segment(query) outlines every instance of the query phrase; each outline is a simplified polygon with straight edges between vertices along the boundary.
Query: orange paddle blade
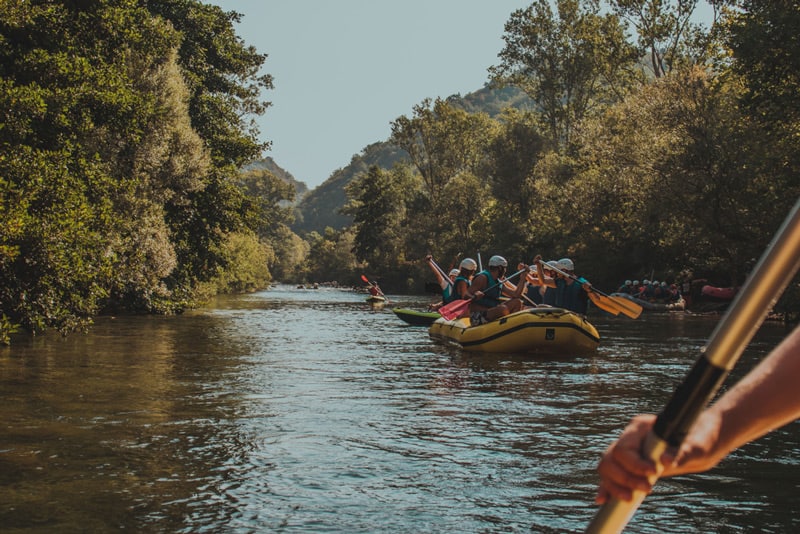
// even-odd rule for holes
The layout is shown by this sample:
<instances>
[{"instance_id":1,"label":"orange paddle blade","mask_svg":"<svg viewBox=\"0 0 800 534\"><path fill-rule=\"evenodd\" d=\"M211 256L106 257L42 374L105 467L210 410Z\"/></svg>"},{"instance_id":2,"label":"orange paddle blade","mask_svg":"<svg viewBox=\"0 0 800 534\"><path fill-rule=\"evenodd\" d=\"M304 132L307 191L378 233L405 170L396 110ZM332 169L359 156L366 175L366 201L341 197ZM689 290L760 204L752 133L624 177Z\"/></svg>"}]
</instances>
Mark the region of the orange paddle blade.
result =
<instances>
[{"instance_id":1,"label":"orange paddle blade","mask_svg":"<svg viewBox=\"0 0 800 534\"><path fill-rule=\"evenodd\" d=\"M457 318L462 315L468 308L471 301L469 300L456 300L441 307L437 310L444 319L449 321Z\"/></svg>"}]
</instances>

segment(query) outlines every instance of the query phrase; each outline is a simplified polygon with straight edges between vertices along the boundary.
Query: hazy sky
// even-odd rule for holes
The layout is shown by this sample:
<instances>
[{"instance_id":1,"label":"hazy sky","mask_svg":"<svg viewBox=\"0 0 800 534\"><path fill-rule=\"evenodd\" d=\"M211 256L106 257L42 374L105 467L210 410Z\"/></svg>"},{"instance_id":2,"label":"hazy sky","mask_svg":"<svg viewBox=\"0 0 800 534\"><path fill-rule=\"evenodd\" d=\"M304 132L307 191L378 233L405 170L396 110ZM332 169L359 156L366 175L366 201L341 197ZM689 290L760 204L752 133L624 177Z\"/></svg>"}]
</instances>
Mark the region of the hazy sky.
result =
<instances>
[{"instance_id":1,"label":"hazy sky","mask_svg":"<svg viewBox=\"0 0 800 534\"><path fill-rule=\"evenodd\" d=\"M272 150L266 153L297 179L314 189L369 144L387 139L390 134L390 122L402 115L411 115L413 106L426 98L446 97L458 93L463 95L481 88L487 80L487 68L497 63L505 24L514 10L531 5L529 0L213 0L215 5L244 14L236 32L249 44L268 56L263 70L274 77L274 90L267 92L264 98L272 103L266 114L258 119L262 140L272 141Z\"/></svg>"}]
</instances>

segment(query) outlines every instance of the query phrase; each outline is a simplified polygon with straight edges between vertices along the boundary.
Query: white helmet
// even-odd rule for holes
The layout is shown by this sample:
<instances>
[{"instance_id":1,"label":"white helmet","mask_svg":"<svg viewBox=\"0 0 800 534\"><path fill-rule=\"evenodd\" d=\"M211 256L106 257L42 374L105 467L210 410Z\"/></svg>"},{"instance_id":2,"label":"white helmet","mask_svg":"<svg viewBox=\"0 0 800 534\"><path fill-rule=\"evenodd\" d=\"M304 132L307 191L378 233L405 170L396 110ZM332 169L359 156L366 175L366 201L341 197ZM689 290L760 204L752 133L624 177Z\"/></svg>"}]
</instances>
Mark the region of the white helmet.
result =
<instances>
[{"instance_id":1,"label":"white helmet","mask_svg":"<svg viewBox=\"0 0 800 534\"><path fill-rule=\"evenodd\" d=\"M468 270L472 271L477 269L477 264L473 259L469 258L465 258L460 264L460 268Z\"/></svg>"},{"instance_id":2,"label":"white helmet","mask_svg":"<svg viewBox=\"0 0 800 534\"><path fill-rule=\"evenodd\" d=\"M493 267L499 266L506 267L508 266L507 260L503 257L498 255L494 255L489 259L488 266Z\"/></svg>"},{"instance_id":3,"label":"white helmet","mask_svg":"<svg viewBox=\"0 0 800 534\"><path fill-rule=\"evenodd\" d=\"M456 276L461 273L460 272L460 271L461 270L453 268L449 273L449 276Z\"/></svg>"},{"instance_id":4,"label":"white helmet","mask_svg":"<svg viewBox=\"0 0 800 534\"><path fill-rule=\"evenodd\" d=\"M571 259L567 258L563 258L558 261L558 262L561 266L562 269L568 271L574 271L574 265Z\"/></svg>"}]
</instances>

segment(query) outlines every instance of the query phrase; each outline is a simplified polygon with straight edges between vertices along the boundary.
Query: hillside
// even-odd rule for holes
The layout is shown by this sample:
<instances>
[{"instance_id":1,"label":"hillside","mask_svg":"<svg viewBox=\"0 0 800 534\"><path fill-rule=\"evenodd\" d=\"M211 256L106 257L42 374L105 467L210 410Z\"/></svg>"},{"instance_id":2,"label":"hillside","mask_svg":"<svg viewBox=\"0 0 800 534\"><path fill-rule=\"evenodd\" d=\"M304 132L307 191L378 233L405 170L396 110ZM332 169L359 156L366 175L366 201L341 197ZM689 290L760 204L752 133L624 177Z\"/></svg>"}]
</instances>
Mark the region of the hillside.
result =
<instances>
[{"instance_id":1,"label":"hillside","mask_svg":"<svg viewBox=\"0 0 800 534\"><path fill-rule=\"evenodd\" d=\"M410 161L404 151L387 141L373 143L365 148L360 154L354 155L348 165L333 172L325 182L302 197L297 206L295 222L291 230L300 235L313 231L323 233L326 226L339 230L352 223L352 219L339 213L339 209L346 204L345 185L362 173L366 172L372 164L389 170L397 161ZM511 87L499 89L487 86L466 96L452 95L446 99L450 104L461 107L471 113L484 112L493 117L499 114L508 107L524 108L532 106L530 99L518 89Z\"/></svg>"},{"instance_id":2,"label":"hillside","mask_svg":"<svg viewBox=\"0 0 800 534\"><path fill-rule=\"evenodd\" d=\"M304 196L308 193L308 187L304 182L296 180L293 175L281 167L274 161L272 157L268 157L255 161L242 168L245 171L260 169L267 170L280 179L294 186L296 193L295 203L300 202Z\"/></svg>"},{"instance_id":3,"label":"hillside","mask_svg":"<svg viewBox=\"0 0 800 534\"><path fill-rule=\"evenodd\" d=\"M300 235L313 231L323 233L326 226L339 230L352 223L352 218L339 213L339 209L347 202L345 191L345 186L360 174L366 172L373 165L389 170L397 161L408 161L406 154L396 146L386 142L378 142L367 146L360 154L354 155L348 165L335 171L327 180L304 197L298 205L296 220L291 229Z\"/></svg>"}]
</instances>

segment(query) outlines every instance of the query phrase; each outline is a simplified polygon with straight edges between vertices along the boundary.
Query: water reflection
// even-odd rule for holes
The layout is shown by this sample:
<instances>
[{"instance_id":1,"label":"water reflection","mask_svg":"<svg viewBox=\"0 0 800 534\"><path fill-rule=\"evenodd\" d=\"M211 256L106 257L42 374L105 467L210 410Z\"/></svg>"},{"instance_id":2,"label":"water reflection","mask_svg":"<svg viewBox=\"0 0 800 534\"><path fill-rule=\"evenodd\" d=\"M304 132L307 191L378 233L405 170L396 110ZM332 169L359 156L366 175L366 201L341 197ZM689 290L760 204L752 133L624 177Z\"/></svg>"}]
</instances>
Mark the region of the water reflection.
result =
<instances>
[{"instance_id":1,"label":"water reflection","mask_svg":"<svg viewBox=\"0 0 800 534\"><path fill-rule=\"evenodd\" d=\"M0 353L0 416L5 423L0 443L0 525L22 531L151 531L512 532L580 532L593 514L594 465L599 454L632 414L660 409L717 322L715 317L647 316L638 321L593 317L604 340L596 356L574 358L462 354L429 341L425 328L407 327L390 310L372 311L360 293L284 288L244 297L220 298L211 308L178 317L101 319L88 336L24 339ZM740 451L713 473L662 482L634 519L629 531L786 532L799 526L791 506L798 482L797 429L793 426ZM741 361L742 372L784 335L779 327L767 326ZM425 303L389 295L403 307Z\"/></svg>"}]
</instances>

